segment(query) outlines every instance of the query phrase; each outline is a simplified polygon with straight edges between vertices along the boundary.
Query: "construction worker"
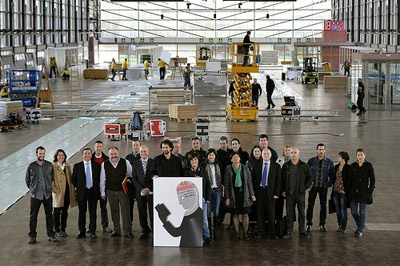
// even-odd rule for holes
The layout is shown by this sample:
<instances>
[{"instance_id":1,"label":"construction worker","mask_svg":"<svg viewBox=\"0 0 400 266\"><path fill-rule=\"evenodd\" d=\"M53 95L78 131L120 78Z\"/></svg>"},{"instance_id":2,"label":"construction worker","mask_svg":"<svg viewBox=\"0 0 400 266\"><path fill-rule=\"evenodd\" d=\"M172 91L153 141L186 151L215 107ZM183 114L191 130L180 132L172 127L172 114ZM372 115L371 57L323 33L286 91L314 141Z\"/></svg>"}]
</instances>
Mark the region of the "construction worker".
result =
<instances>
[{"instance_id":1,"label":"construction worker","mask_svg":"<svg viewBox=\"0 0 400 266\"><path fill-rule=\"evenodd\" d=\"M146 59L144 63L144 76L146 80L148 80L149 70L150 66L151 66L148 60Z\"/></svg>"},{"instance_id":2,"label":"construction worker","mask_svg":"<svg viewBox=\"0 0 400 266\"><path fill-rule=\"evenodd\" d=\"M122 80L128 80L126 76L126 74L128 67L127 59L125 58L124 62L122 63L122 67L123 75Z\"/></svg>"},{"instance_id":3,"label":"construction worker","mask_svg":"<svg viewBox=\"0 0 400 266\"><path fill-rule=\"evenodd\" d=\"M62 80L69 80L71 74L70 73L66 67L65 67L62 73L61 74Z\"/></svg>"},{"instance_id":4,"label":"construction worker","mask_svg":"<svg viewBox=\"0 0 400 266\"><path fill-rule=\"evenodd\" d=\"M117 70L117 66L114 58L113 57L110 67L110 69L113 76L112 77L111 79L113 82L116 75Z\"/></svg>"},{"instance_id":5,"label":"construction worker","mask_svg":"<svg viewBox=\"0 0 400 266\"><path fill-rule=\"evenodd\" d=\"M183 75L184 81L184 87L190 87L190 72L191 74L190 64L188 63L186 67L185 66Z\"/></svg>"},{"instance_id":6,"label":"construction worker","mask_svg":"<svg viewBox=\"0 0 400 266\"><path fill-rule=\"evenodd\" d=\"M57 65L55 57L51 57L53 58L50 58L50 78L52 78L52 74L54 70L54 72L55 77L57 77L56 68L57 70Z\"/></svg>"},{"instance_id":7,"label":"construction worker","mask_svg":"<svg viewBox=\"0 0 400 266\"><path fill-rule=\"evenodd\" d=\"M347 76L350 76L350 70L351 66L350 61L349 63L347 59L343 65L342 66L342 70L344 67L344 73L345 77L347 72Z\"/></svg>"},{"instance_id":8,"label":"construction worker","mask_svg":"<svg viewBox=\"0 0 400 266\"><path fill-rule=\"evenodd\" d=\"M248 64L248 60L249 58L248 53L249 55L249 50L252 49L251 46L252 41L250 41L250 37L251 31L247 31L246 35L243 40L243 53L245 54L244 58L244 62L243 62L242 66L247 66Z\"/></svg>"},{"instance_id":9,"label":"construction worker","mask_svg":"<svg viewBox=\"0 0 400 266\"><path fill-rule=\"evenodd\" d=\"M4 87L2 84L1 87L2 85L1 92L1 98L8 98L9 96L8 87L9 89L9 84L7 83L5 83Z\"/></svg>"},{"instance_id":10,"label":"construction worker","mask_svg":"<svg viewBox=\"0 0 400 266\"><path fill-rule=\"evenodd\" d=\"M165 65L168 65L165 61L159 58L158 59L158 67L160 68L159 72L160 70L160 80L164 80L166 70Z\"/></svg>"},{"instance_id":11,"label":"construction worker","mask_svg":"<svg viewBox=\"0 0 400 266\"><path fill-rule=\"evenodd\" d=\"M330 62L327 62L325 68L326 68L326 72L331 72L332 71L332 67Z\"/></svg>"}]
</instances>

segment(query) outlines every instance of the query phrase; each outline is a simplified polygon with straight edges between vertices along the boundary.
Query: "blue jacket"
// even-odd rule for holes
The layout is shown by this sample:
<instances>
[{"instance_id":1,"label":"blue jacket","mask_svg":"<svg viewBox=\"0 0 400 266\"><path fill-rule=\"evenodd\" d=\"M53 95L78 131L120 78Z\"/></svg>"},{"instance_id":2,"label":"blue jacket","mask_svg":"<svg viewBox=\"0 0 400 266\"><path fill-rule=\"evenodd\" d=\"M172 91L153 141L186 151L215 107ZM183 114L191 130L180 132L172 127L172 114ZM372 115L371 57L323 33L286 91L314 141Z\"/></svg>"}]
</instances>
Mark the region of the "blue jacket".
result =
<instances>
[{"instance_id":1,"label":"blue jacket","mask_svg":"<svg viewBox=\"0 0 400 266\"><path fill-rule=\"evenodd\" d=\"M334 181L335 174L333 161L325 156L323 159L322 168L322 181L325 187L330 187L332 184L333 179ZM308 160L308 164L311 170L313 177L313 183L314 185L317 181L318 175L318 156L311 158Z\"/></svg>"}]
</instances>

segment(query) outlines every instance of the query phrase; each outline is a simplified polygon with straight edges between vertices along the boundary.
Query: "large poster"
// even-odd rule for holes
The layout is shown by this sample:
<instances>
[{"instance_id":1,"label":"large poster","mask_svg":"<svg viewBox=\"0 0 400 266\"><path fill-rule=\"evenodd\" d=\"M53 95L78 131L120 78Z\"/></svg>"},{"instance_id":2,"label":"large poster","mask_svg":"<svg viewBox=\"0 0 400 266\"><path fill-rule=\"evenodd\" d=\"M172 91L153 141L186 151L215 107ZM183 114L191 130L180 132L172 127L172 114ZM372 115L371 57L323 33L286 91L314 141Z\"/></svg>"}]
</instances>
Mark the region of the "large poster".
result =
<instances>
[{"instance_id":1,"label":"large poster","mask_svg":"<svg viewBox=\"0 0 400 266\"><path fill-rule=\"evenodd\" d=\"M154 203L154 228L153 232L154 246L187 247L201 247L203 242L202 237L203 210L202 205L202 177L159 177L153 179Z\"/></svg>"}]
</instances>

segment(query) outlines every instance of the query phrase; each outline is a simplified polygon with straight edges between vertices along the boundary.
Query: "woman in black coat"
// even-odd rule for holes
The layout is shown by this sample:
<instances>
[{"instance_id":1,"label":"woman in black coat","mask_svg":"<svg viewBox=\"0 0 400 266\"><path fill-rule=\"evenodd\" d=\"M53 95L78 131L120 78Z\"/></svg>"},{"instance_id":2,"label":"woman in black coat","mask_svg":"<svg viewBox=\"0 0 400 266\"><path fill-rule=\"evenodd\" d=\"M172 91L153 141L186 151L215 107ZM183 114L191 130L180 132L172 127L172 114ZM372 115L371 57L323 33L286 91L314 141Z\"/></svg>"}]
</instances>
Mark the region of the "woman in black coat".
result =
<instances>
[{"instance_id":1,"label":"woman in black coat","mask_svg":"<svg viewBox=\"0 0 400 266\"><path fill-rule=\"evenodd\" d=\"M331 182L333 186L332 191L332 198L335 205L336 212L337 216L337 219L339 227L337 231L338 232L344 233L346 229L347 225L348 218L347 213L347 194L349 189L348 186L348 175L350 167L347 162L348 162L350 158L347 152L341 151L338 155L337 159L338 163L335 167L335 175Z\"/></svg>"},{"instance_id":2,"label":"woman in black coat","mask_svg":"<svg viewBox=\"0 0 400 266\"><path fill-rule=\"evenodd\" d=\"M188 159L189 167L185 171L185 176L190 177L201 177L203 182L203 237L206 244L209 244L211 241L210 234L207 217L207 206L211 199L211 187L209 178L207 172L205 168L199 166L199 157L198 153L188 154Z\"/></svg>"},{"instance_id":3,"label":"woman in black coat","mask_svg":"<svg viewBox=\"0 0 400 266\"><path fill-rule=\"evenodd\" d=\"M372 196L375 186L375 179L374 170L372 164L366 161L365 160L366 154L363 148L359 148L356 152L357 158L357 162L351 164L349 172L349 190L348 197L350 201L351 213L354 218L357 225L357 229L354 235L359 238L362 237L362 233L366 222L366 204L372 204Z\"/></svg>"}]
</instances>

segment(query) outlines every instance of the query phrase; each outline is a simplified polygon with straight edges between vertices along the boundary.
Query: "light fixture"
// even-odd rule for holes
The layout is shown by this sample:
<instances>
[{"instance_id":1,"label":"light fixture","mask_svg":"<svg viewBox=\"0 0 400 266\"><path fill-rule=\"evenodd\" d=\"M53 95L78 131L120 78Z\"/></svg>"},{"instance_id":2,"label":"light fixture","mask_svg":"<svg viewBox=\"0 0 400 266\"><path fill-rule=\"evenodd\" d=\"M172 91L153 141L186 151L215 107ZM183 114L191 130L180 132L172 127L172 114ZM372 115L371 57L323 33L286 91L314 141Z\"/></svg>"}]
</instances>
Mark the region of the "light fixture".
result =
<instances>
[{"instance_id":1,"label":"light fixture","mask_svg":"<svg viewBox=\"0 0 400 266\"><path fill-rule=\"evenodd\" d=\"M239 10L241 8L242 4L243 3L239 3L238 6Z\"/></svg>"},{"instance_id":2,"label":"light fixture","mask_svg":"<svg viewBox=\"0 0 400 266\"><path fill-rule=\"evenodd\" d=\"M192 3L186 3L187 7L187 9L189 9L191 4Z\"/></svg>"},{"instance_id":3,"label":"light fixture","mask_svg":"<svg viewBox=\"0 0 400 266\"><path fill-rule=\"evenodd\" d=\"M216 13L214 13L214 19L218 18L217 17Z\"/></svg>"},{"instance_id":4,"label":"light fixture","mask_svg":"<svg viewBox=\"0 0 400 266\"><path fill-rule=\"evenodd\" d=\"M269 13L267 13L266 16L267 19L269 19Z\"/></svg>"},{"instance_id":5,"label":"light fixture","mask_svg":"<svg viewBox=\"0 0 400 266\"><path fill-rule=\"evenodd\" d=\"M164 15L162 13L161 15L161 19L164 19Z\"/></svg>"}]
</instances>

